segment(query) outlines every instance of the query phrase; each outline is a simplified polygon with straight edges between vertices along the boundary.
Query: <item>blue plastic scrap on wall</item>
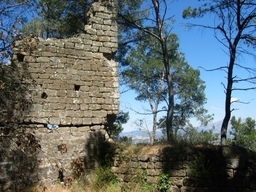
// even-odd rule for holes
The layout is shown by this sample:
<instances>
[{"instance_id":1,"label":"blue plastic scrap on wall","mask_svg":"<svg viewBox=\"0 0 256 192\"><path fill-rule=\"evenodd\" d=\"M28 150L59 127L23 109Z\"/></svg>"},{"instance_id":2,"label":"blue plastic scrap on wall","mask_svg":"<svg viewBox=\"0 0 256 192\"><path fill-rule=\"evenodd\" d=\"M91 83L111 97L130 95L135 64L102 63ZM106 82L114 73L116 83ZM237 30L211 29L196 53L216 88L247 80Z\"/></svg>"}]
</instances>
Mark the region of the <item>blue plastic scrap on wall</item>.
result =
<instances>
[{"instance_id":1,"label":"blue plastic scrap on wall","mask_svg":"<svg viewBox=\"0 0 256 192\"><path fill-rule=\"evenodd\" d=\"M50 130L59 128L60 127L56 124L47 124L47 128Z\"/></svg>"}]
</instances>

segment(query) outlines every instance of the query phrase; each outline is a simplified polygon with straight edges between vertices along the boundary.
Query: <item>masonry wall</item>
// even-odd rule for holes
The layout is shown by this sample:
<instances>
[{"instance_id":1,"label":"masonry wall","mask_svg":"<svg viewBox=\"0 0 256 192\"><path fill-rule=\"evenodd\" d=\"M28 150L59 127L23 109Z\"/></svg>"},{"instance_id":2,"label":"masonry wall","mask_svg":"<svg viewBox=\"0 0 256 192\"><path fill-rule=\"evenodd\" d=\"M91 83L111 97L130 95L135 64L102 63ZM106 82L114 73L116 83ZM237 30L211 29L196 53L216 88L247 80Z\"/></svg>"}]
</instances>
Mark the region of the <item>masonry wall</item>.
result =
<instances>
[{"instance_id":1,"label":"masonry wall","mask_svg":"<svg viewBox=\"0 0 256 192\"><path fill-rule=\"evenodd\" d=\"M22 117L24 122L64 125L80 125L105 124L107 115L117 114L119 109L118 72L118 64L112 60L113 56L117 49L117 25L112 11L98 3L94 3L89 13L90 17L89 24L85 26L85 34L81 34L69 39L60 40L58 39L39 39L35 37L25 37L15 42L13 50L14 54L12 62L19 67L25 69L22 83L28 83L28 90L25 97L29 105L26 111L23 112ZM15 105L15 109L18 113L13 115L20 115L19 105Z\"/></svg>"},{"instance_id":2,"label":"masonry wall","mask_svg":"<svg viewBox=\"0 0 256 192\"><path fill-rule=\"evenodd\" d=\"M85 28L85 33L68 39L41 39L33 36L27 37L21 37L13 43L13 58L11 64L0 69L3 73L12 75L10 79L15 82L10 96L7 100L6 108L0 108L0 191L20 191L25 187L37 184L50 186L59 181L72 180L76 174L85 174L95 167L95 154L99 154L98 145L108 141L109 137L106 130L110 129L116 115L119 111L119 97L118 64L112 59L117 49L117 38L118 32L116 20L116 2L112 0L94 2L88 14L89 21Z\"/></svg>"},{"instance_id":3,"label":"masonry wall","mask_svg":"<svg viewBox=\"0 0 256 192\"><path fill-rule=\"evenodd\" d=\"M150 146L140 149L138 148L135 152L129 151L120 152L115 156L111 171L120 178L121 182L130 184L135 183L139 183L146 178L148 183L157 184L161 174L168 174L171 182L170 191L175 192L210 191L215 192L249 192L256 191L256 154L248 150L239 147L231 146L204 146L192 147L170 146Z\"/></svg>"}]
</instances>

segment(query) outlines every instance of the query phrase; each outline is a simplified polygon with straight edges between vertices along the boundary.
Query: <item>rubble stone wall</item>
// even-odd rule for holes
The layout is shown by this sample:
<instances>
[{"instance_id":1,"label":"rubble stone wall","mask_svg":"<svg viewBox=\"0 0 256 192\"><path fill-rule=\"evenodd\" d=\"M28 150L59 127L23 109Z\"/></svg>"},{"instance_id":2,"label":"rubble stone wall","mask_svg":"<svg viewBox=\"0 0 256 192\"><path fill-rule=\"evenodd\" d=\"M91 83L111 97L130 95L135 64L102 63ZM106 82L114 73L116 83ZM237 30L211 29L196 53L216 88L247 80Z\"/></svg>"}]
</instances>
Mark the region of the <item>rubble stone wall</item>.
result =
<instances>
[{"instance_id":1,"label":"rubble stone wall","mask_svg":"<svg viewBox=\"0 0 256 192\"><path fill-rule=\"evenodd\" d=\"M123 183L137 183L146 178L147 182L153 184L158 184L161 174L167 174L171 182L170 191L175 192L210 191L214 192L219 191L225 192L228 191L236 192L245 191L256 191L256 153L237 146L204 146L192 147L170 146L163 146L156 150L157 146L151 146L136 153L126 152L119 152L114 158L113 165L111 169L114 174L118 176ZM143 173L143 179L141 176Z\"/></svg>"},{"instance_id":2,"label":"rubble stone wall","mask_svg":"<svg viewBox=\"0 0 256 192\"><path fill-rule=\"evenodd\" d=\"M113 56L117 49L117 24L114 18L112 11L98 3L94 3L89 13L90 19L88 25L85 26L85 34L81 34L69 39L39 39L34 37L24 38L15 42L13 50L14 52L13 62L19 67L26 69L22 78L23 83L27 83L29 87L25 97L29 105L28 109L22 115L24 122L64 125L82 125L101 124L106 122L106 115L117 114L119 109L118 72L118 64L112 60ZM17 113L20 112L19 105L16 106Z\"/></svg>"},{"instance_id":3,"label":"rubble stone wall","mask_svg":"<svg viewBox=\"0 0 256 192\"><path fill-rule=\"evenodd\" d=\"M11 99L7 103L6 108L0 108L0 191L21 191L24 187L36 184L49 186L59 181L72 180L74 174L84 174L95 166L94 157L98 152L97 148L100 143L108 142L109 137L106 131L110 127L119 111L119 97L118 64L112 59L117 50L118 32L116 17L116 1L110 0L94 1L88 13L89 20L85 28L85 33L66 39L41 39L33 36L27 37L21 37L13 43L13 58L10 65L1 67L5 74L13 74L12 79L16 82Z\"/></svg>"}]
</instances>

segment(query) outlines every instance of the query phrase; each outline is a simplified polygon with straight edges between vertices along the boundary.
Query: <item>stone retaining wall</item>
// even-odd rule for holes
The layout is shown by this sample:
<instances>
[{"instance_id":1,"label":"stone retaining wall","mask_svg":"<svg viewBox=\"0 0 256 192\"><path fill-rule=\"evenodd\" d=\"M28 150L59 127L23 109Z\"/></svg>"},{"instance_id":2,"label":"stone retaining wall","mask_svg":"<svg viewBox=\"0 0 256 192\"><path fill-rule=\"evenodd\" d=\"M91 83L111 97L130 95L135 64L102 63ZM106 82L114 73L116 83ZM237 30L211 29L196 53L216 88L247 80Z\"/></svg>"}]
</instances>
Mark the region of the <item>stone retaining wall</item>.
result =
<instances>
[{"instance_id":1,"label":"stone retaining wall","mask_svg":"<svg viewBox=\"0 0 256 192\"><path fill-rule=\"evenodd\" d=\"M138 154L128 154L116 155L112 169L112 172L118 176L124 183L128 183L139 182L138 178L140 174L144 173L146 174L148 183L157 184L162 173L168 174L172 185L169 191L178 192L204 191L225 192L230 191L234 192L249 191L256 191L256 154L239 147L222 147L218 146L214 147L189 147L185 148L179 147L161 147L158 151L154 150L154 146L150 147L146 147L148 152L138 152Z\"/></svg>"}]
</instances>

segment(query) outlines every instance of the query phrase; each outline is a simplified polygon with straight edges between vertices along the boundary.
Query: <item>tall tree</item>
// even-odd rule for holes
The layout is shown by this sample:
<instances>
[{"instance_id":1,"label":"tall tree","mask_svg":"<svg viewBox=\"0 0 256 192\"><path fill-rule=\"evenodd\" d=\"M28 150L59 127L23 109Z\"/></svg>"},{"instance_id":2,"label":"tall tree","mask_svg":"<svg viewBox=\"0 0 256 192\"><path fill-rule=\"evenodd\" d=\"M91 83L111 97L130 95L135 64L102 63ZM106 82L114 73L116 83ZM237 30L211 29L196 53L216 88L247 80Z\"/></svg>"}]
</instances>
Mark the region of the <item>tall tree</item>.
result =
<instances>
[{"instance_id":1,"label":"tall tree","mask_svg":"<svg viewBox=\"0 0 256 192\"><path fill-rule=\"evenodd\" d=\"M208 114L208 111L203 107L206 102L206 97L204 92L205 88L205 82L200 79L200 71L194 69L185 62L184 55L179 53L180 61L172 64L173 74L175 101L173 120L173 125L174 135L176 139L179 130L185 128L189 122L189 118L195 118L203 125L207 125L212 119L212 115Z\"/></svg>"},{"instance_id":2,"label":"tall tree","mask_svg":"<svg viewBox=\"0 0 256 192\"><path fill-rule=\"evenodd\" d=\"M27 20L28 11L30 7L33 3L33 1L21 0L2 0L0 4L0 64L3 64L9 61L12 55L11 46L13 39L20 35L20 31L21 27Z\"/></svg>"},{"instance_id":3,"label":"tall tree","mask_svg":"<svg viewBox=\"0 0 256 192\"><path fill-rule=\"evenodd\" d=\"M191 25L193 26L197 26L214 30L215 37L227 50L226 52L229 58L228 65L219 67L210 71L219 70L225 70L227 75L227 82L224 86L225 92L225 116L221 128L221 144L224 145L226 144L227 133L228 125L233 109L231 109L231 99L233 91L238 90L249 90L256 89L256 87L253 85L249 87L234 87L234 83L246 82L255 84L255 69L250 68L245 64L240 64L238 57L244 54L252 54L252 47L255 47L256 37L255 39L256 31L256 5L255 1L251 0L203 0L204 4L198 8L193 8L189 7L183 11L183 18L189 18L202 17L208 14L212 14L216 17L213 26L205 25ZM234 72L235 67L239 68L239 70L245 70L249 72L249 75L246 77L240 77L236 74Z\"/></svg>"},{"instance_id":4,"label":"tall tree","mask_svg":"<svg viewBox=\"0 0 256 192\"><path fill-rule=\"evenodd\" d=\"M240 118L237 119L233 116L231 119L231 128L230 135L233 136L232 142L235 144L240 146L245 147L251 150L256 151L256 121L249 117L244 121Z\"/></svg>"},{"instance_id":5,"label":"tall tree","mask_svg":"<svg viewBox=\"0 0 256 192\"><path fill-rule=\"evenodd\" d=\"M129 118L129 112L125 112L121 111L120 112L116 117L114 124L113 122L113 127L112 127L108 129L107 128L108 135L109 133L110 138L112 138L116 140L117 140L117 139L119 135L123 130L122 124L126 124L128 122Z\"/></svg>"},{"instance_id":6,"label":"tall tree","mask_svg":"<svg viewBox=\"0 0 256 192\"><path fill-rule=\"evenodd\" d=\"M168 102L166 128L167 126L167 137L169 142L173 142L173 133L172 126L173 122L174 102L174 92L172 71L170 69L170 61L167 44L167 40L170 35L168 31L172 30L170 26L172 19L167 17L168 5L166 0L147 0L145 1L139 1L139 3L133 11L127 11L129 6L124 6L124 8L119 10L119 23L123 28L130 29L129 32L135 38L131 38L132 43L134 39L138 39L142 36L138 36L134 35L139 31L140 32L136 34L147 34L156 39L160 46L161 50L161 58L164 68L165 75L165 79L167 83L168 88L167 95Z\"/></svg>"},{"instance_id":7,"label":"tall tree","mask_svg":"<svg viewBox=\"0 0 256 192\"><path fill-rule=\"evenodd\" d=\"M217 140L218 142L219 134L213 132L214 130L214 128L208 130L204 130L198 131L198 129L194 127L193 126L192 124L188 123L186 127L182 130L184 131L178 135L178 141L184 143L191 144L189 145L206 144L212 144L216 143Z\"/></svg>"},{"instance_id":8,"label":"tall tree","mask_svg":"<svg viewBox=\"0 0 256 192\"><path fill-rule=\"evenodd\" d=\"M137 95L136 99L140 101L148 101L150 108L149 112L143 113L152 115L153 118L152 133L150 133L150 144L154 144L156 129L158 128L157 117L159 112L163 111L163 109L158 109L160 104L164 105L165 111L169 104L166 98L168 87L166 80L164 79L165 71L161 55L161 45L156 39L149 35L146 35L136 48L132 48L130 53L126 59L127 67L122 71L121 76L124 81L131 89L135 90ZM175 103L172 129L174 133L174 139L176 138L178 130L184 127L189 118L196 117L200 120L204 119L205 121L207 116L208 118L207 111L202 107L205 103L206 99L204 92L205 87L204 83L200 78L200 72L191 68L185 60L184 54L177 51L179 46L178 41L178 36L171 33L167 41L168 51L168 55L170 59L170 72L171 70L173 75L174 95L174 99Z\"/></svg>"},{"instance_id":9,"label":"tall tree","mask_svg":"<svg viewBox=\"0 0 256 192\"><path fill-rule=\"evenodd\" d=\"M20 76L22 76L16 65L10 61L12 57L12 50L11 48L13 40L20 36L21 32L22 25L27 21L27 17L29 16L29 12L34 2L33 0L1 0L0 5L0 118L1 124L7 120L18 121L12 117L14 117L13 113L14 105L18 103L21 106L25 106L24 91L25 90L24 86L19 86ZM7 68L6 64L10 64Z\"/></svg>"},{"instance_id":10,"label":"tall tree","mask_svg":"<svg viewBox=\"0 0 256 192\"><path fill-rule=\"evenodd\" d=\"M154 47L155 43L154 38L146 36L149 38L145 38L144 41L139 44L137 48L133 48L130 53L126 60L129 65L122 71L121 76L126 85L135 91L137 95L136 100L143 101L148 101L150 108L149 112L144 113L144 114L153 116L153 121L152 133L149 133L152 131L148 130L147 131L150 137L150 144L153 145L155 138L157 126L157 116L159 112L159 106L160 102L164 101L166 94L167 87L164 81L164 76L165 74L161 59L159 59L159 55Z\"/></svg>"},{"instance_id":11,"label":"tall tree","mask_svg":"<svg viewBox=\"0 0 256 192\"><path fill-rule=\"evenodd\" d=\"M23 31L26 35L31 33L44 38L52 37L57 38L65 38L83 32L84 26L87 22L87 13L93 0L65 0L61 1L57 0L40 0L37 5L36 11L38 16L25 26Z\"/></svg>"}]
</instances>

